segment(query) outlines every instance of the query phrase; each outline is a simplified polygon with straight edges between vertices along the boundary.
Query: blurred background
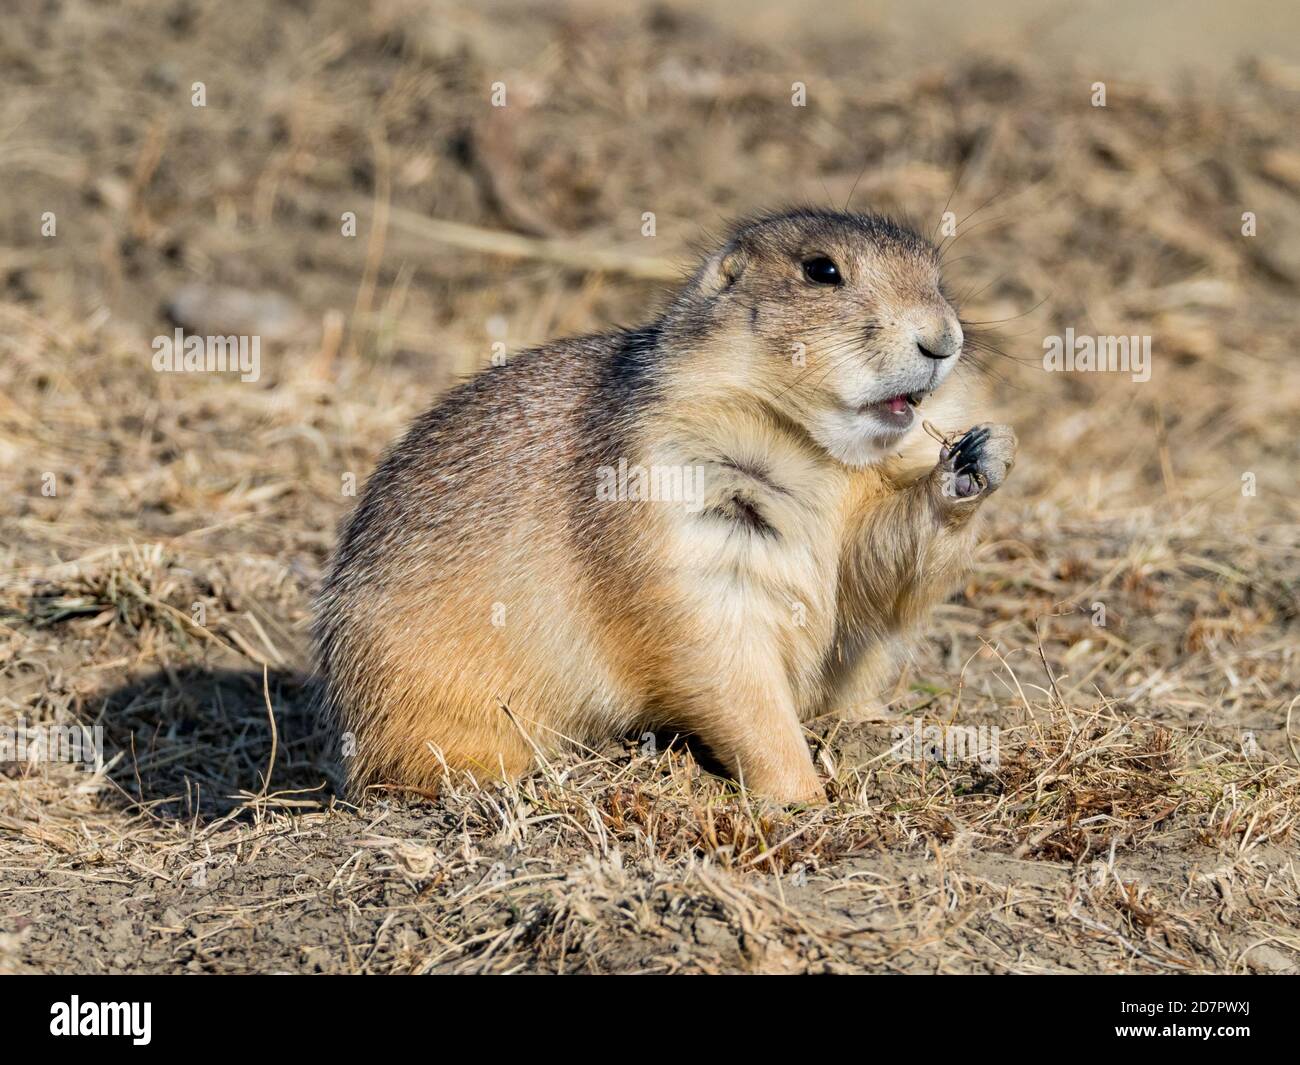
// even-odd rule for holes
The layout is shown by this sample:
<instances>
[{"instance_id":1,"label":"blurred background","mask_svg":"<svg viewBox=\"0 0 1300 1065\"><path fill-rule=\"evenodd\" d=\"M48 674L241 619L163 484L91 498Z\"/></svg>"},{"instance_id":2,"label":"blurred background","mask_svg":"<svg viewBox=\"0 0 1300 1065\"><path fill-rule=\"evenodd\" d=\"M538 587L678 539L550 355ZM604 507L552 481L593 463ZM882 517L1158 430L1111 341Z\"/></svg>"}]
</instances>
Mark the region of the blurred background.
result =
<instances>
[{"instance_id":1,"label":"blurred background","mask_svg":"<svg viewBox=\"0 0 1300 1065\"><path fill-rule=\"evenodd\" d=\"M22 308L48 304L153 334L173 320L208 332L238 309L267 340L300 343L334 310L350 350L378 358L423 359L430 374L478 366L496 338L515 348L563 331L646 315L655 288L626 282L635 266L608 274L539 254L480 255L490 237L427 224L458 223L637 258L676 261L738 213L788 202L845 203L903 214L933 232L946 205L962 220L961 260L951 267L999 317L1054 299L1079 330L1134 332L1127 303L1184 280L1234 283L1242 267L1291 283L1297 273L1293 105L1297 89L1300 16L1294 6L1269 3L1046 4L1007 0L985 5L824 1L811 13L781 2L627 5L421 2L111 3L20 3L4 32L0 164L8 192L0 209L0 293ZM1240 213L1251 208L1265 218L1257 241L1240 241ZM1095 82L1106 84L1107 108L1091 106ZM806 86L806 107L791 106L794 83ZM342 237L344 212L355 214L354 237ZM654 213L655 237L643 237L643 213ZM491 106L494 84L504 86L506 107ZM42 232L47 211L57 218L57 235Z\"/></svg>"}]
</instances>

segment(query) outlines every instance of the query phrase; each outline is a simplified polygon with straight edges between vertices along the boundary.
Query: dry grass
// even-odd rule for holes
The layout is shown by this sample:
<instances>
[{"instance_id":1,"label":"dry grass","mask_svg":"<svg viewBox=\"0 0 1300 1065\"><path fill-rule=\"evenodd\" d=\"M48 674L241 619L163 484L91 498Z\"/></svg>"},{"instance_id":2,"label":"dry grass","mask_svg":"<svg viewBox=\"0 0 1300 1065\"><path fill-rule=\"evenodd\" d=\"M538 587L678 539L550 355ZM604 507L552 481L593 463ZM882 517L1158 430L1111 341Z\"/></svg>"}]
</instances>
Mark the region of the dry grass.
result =
<instances>
[{"instance_id":1,"label":"dry grass","mask_svg":"<svg viewBox=\"0 0 1300 1065\"><path fill-rule=\"evenodd\" d=\"M843 37L796 54L739 42L691 18L569 20L532 8L475 8L433 21L415 4L373 4L362 27L341 0L308 17L279 11L274 36L247 32L257 5L201 6L181 33L145 4L84 63L85 40L24 47L36 24L14 19L14 52L0 68L0 171L9 179L0 268L1 722L101 724L107 764L0 767L0 968L76 971L1260 971L1294 971L1300 963L1297 722L1285 725L1297 688L1296 330L1296 104L1282 73L1263 65L1215 91L1114 84L1104 111L1058 71L1009 55L973 56L940 71L888 63L888 44ZM988 540L967 585L942 608L892 692L813 737L835 801L824 810L768 809L702 769L680 744L579 752L511 788L450 782L439 800L377 793L358 810L335 800L336 752L313 718L304 674L307 603L349 498L341 491L436 391L492 350L644 317L660 289L645 280L731 214L793 200L844 202L861 172L854 201L935 223L949 198L963 224L947 258L970 320L1000 323L981 355L997 413L1021 433L1022 461L992 508ZM159 308L188 283L279 291L305 327L264 352L262 380L153 373L148 338L169 330ZM1041 373L1041 337L1065 329L1154 336L1154 379ZM998 726L999 764L901 761L891 754L891 728L919 717L929 726ZM76 69L88 104L70 113L45 93ZM503 77L519 106L490 114L481 88ZM56 210L59 238L35 243L30 221ZM196 68L208 79L213 107L187 107ZM789 82L807 76L809 108L789 108ZM71 21L105 19L99 5L69 3ZM337 236L342 211L359 213L358 239ZM1258 212L1259 236L1241 236L1241 211ZM407 224L415 217L474 226L474 231ZM657 238L638 235L645 210L657 212Z\"/></svg>"}]
</instances>

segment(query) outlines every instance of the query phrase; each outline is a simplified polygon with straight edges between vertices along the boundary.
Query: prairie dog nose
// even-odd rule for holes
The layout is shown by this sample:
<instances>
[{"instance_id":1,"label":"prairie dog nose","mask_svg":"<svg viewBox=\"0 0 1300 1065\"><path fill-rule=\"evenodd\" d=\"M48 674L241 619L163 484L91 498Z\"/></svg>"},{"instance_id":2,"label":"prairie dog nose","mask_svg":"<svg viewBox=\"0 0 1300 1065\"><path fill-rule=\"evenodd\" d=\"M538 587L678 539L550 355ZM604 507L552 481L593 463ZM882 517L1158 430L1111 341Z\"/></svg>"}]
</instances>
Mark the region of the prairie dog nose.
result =
<instances>
[{"instance_id":1,"label":"prairie dog nose","mask_svg":"<svg viewBox=\"0 0 1300 1065\"><path fill-rule=\"evenodd\" d=\"M965 339L960 325L952 311L947 311L930 328L917 331L915 341L918 350L925 357L936 360L947 359L959 354Z\"/></svg>"}]
</instances>

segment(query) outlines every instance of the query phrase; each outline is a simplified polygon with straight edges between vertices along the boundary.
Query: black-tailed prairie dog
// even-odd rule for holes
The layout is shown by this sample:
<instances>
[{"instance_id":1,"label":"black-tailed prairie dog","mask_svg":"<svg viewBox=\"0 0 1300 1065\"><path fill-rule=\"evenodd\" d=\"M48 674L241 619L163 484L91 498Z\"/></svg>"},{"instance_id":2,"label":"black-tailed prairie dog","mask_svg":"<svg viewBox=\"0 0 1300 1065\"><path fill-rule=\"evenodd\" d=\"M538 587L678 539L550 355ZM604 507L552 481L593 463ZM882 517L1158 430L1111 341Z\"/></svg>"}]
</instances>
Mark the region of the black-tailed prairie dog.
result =
<instances>
[{"instance_id":1,"label":"black-tailed prairie dog","mask_svg":"<svg viewBox=\"0 0 1300 1065\"><path fill-rule=\"evenodd\" d=\"M590 745L643 728L673 729L696 736L744 786L779 801L816 801L824 794L800 723L863 698L887 680L892 649L958 581L973 556L976 513L1012 468L1017 439L1005 425L981 424L942 451L922 432L916 406L948 432L971 424L961 404L963 328L941 285L937 249L900 225L869 215L800 209L743 223L699 266L658 319L637 329L558 341L521 354L445 394L383 458L346 525L317 604L316 635L325 709L355 744L347 769L354 788L374 782L434 790L447 768L486 778L518 776L538 757L571 741Z\"/></svg>"}]
</instances>

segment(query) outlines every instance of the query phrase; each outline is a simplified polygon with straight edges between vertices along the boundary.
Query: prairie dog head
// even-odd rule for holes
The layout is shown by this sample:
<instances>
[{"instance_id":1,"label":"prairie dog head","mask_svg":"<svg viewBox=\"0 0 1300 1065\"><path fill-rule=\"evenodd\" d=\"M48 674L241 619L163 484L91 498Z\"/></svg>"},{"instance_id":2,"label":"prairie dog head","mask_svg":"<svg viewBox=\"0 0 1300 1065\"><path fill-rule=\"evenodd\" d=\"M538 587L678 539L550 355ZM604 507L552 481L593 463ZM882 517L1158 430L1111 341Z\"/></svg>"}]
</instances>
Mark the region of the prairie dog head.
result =
<instances>
[{"instance_id":1,"label":"prairie dog head","mask_svg":"<svg viewBox=\"0 0 1300 1065\"><path fill-rule=\"evenodd\" d=\"M942 290L937 249L923 238L885 219L868 215L801 209L743 224L699 269L666 320L670 329L704 355L719 384L750 391L802 426L824 450L842 463L860 467L898 453L907 437L921 425L915 408L943 385L960 358L965 337L957 314Z\"/></svg>"}]
</instances>

